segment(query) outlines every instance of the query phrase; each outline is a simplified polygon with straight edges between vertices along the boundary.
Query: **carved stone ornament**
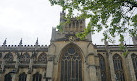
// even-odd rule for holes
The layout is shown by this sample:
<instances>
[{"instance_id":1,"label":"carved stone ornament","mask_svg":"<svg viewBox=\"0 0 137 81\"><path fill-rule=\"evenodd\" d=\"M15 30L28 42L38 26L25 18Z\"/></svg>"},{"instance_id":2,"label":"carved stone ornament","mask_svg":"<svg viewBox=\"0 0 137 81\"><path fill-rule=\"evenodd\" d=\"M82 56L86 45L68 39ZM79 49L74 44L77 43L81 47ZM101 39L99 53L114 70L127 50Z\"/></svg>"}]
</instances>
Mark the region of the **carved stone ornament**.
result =
<instances>
[{"instance_id":1,"label":"carved stone ornament","mask_svg":"<svg viewBox=\"0 0 137 81\"><path fill-rule=\"evenodd\" d=\"M73 42L74 41L77 39L73 36L70 36L69 39L69 41Z\"/></svg>"}]
</instances>

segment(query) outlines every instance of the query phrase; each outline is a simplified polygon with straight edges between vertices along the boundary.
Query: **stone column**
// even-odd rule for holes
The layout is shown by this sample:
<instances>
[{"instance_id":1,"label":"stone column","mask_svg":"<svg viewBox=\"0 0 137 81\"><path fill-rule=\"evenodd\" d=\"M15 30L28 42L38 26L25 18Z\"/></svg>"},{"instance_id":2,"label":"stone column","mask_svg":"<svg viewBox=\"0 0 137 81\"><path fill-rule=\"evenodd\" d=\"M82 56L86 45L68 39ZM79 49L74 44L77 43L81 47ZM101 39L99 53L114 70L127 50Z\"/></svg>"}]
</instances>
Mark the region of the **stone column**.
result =
<instances>
[{"instance_id":1,"label":"stone column","mask_svg":"<svg viewBox=\"0 0 137 81\"><path fill-rule=\"evenodd\" d=\"M70 21L71 27L70 26L70 31L73 31L73 21Z\"/></svg>"},{"instance_id":2,"label":"stone column","mask_svg":"<svg viewBox=\"0 0 137 81\"><path fill-rule=\"evenodd\" d=\"M79 24L78 31L80 31L80 21L77 23Z\"/></svg>"},{"instance_id":3,"label":"stone column","mask_svg":"<svg viewBox=\"0 0 137 81\"><path fill-rule=\"evenodd\" d=\"M17 81L16 78L16 74L11 73L13 74L11 74L12 80L13 81Z\"/></svg>"},{"instance_id":4,"label":"stone column","mask_svg":"<svg viewBox=\"0 0 137 81\"><path fill-rule=\"evenodd\" d=\"M88 68L90 80L88 81L97 81L97 77L96 73L97 73L96 69L95 60L94 54L90 54L88 57Z\"/></svg>"},{"instance_id":5,"label":"stone column","mask_svg":"<svg viewBox=\"0 0 137 81\"><path fill-rule=\"evenodd\" d=\"M32 78L31 74L32 76L33 68L32 69L33 61L33 57L31 57L29 65L27 77L27 81L32 81L31 77Z\"/></svg>"},{"instance_id":6,"label":"stone column","mask_svg":"<svg viewBox=\"0 0 137 81\"><path fill-rule=\"evenodd\" d=\"M4 56L6 54L2 54L2 62L0 70L2 73L4 70L5 63Z\"/></svg>"},{"instance_id":7,"label":"stone column","mask_svg":"<svg viewBox=\"0 0 137 81\"><path fill-rule=\"evenodd\" d=\"M96 71L96 67L93 65L89 65L88 67L89 71L90 81L97 81Z\"/></svg>"},{"instance_id":8,"label":"stone column","mask_svg":"<svg viewBox=\"0 0 137 81\"><path fill-rule=\"evenodd\" d=\"M52 74L53 76L53 56L50 56L47 63L47 67L46 80L49 81L53 81Z\"/></svg>"},{"instance_id":9,"label":"stone column","mask_svg":"<svg viewBox=\"0 0 137 81\"><path fill-rule=\"evenodd\" d=\"M27 80L25 81L32 81L32 76L31 75L33 74L27 74Z\"/></svg>"},{"instance_id":10,"label":"stone column","mask_svg":"<svg viewBox=\"0 0 137 81\"><path fill-rule=\"evenodd\" d=\"M97 60L96 64L97 76L98 81L101 81L101 72L99 64L99 57L98 56L94 56L96 57L96 62Z\"/></svg>"},{"instance_id":11,"label":"stone column","mask_svg":"<svg viewBox=\"0 0 137 81\"><path fill-rule=\"evenodd\" d=\"M0 81L2 81L2 74L0 74Z\"/></svg>"},{"instance_id":12,"label":"stone column","mask_svg":"<svg viewBox=\"0 0 137 81\"><path fill-rule=\"evenodd\" d=\"M129 54L126 59L127 62L130 75L130 77L131 81L136 81L136 78L133 65L132 59L130 54Z\"/></svg>"},{"instance_id":13,"label":"stone column","mask_svg":"<svg viewBox=\"0 0 137 81\"><path fill-rule=\"evenodd\" d=\"M78 32L76 31L77 29L76 24L76 20L75 23L75 32Z\"/></svg>"},{"instance_id":14,"label":"stone column","mask_svg":"<svg viewBox=\"0 0 137 81\"><path fill-rule=\"evenodd\" d=\"M109 55L108 59L109 61L110 71L111 77L111 81L116 81L116 77L114 69L113 59L112 54L109 53L108 55Z\"/></svg>"}]
</instances>

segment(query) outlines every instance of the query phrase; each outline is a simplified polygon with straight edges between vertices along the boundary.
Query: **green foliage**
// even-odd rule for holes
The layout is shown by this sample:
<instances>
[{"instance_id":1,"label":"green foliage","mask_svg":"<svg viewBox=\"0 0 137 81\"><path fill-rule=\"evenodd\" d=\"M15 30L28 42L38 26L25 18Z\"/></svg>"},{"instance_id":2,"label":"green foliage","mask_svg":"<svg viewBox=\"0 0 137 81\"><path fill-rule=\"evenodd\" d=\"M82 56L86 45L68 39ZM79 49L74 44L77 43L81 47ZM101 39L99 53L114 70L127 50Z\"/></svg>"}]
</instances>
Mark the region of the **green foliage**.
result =
<instances>
[{"instance_id":1,"label":"green foliage","mask_svg":"<svg viewBox=\"0 0 137 81\"><path fill-rule=\"evenodd\" d=\"M59 5L63 7L63 9L68 11L67 18L68 19L70 19L73 15L75 10L79 12L77 13L80 14L76 16L79 18L83 18L85 19L89 18L90 20L88 24L87 28L84 29L84 32L76 35L79 36L82 40L88 33L92 32L93 34L95 31L100 32L100 31L104 31L103 36L104 34L104 39L108 39L110 42L114 42L113 41L112 37L113 38L117 36L121 37L120 38L119 41L123 42L124 40L124 35L125 33L129 33L130 36L137 36L137 7L137 1L135 0L48 0L50 1L52 5ZM59 29L63 29L59 26L58 27Z\"/></svg>"}]
</instances>

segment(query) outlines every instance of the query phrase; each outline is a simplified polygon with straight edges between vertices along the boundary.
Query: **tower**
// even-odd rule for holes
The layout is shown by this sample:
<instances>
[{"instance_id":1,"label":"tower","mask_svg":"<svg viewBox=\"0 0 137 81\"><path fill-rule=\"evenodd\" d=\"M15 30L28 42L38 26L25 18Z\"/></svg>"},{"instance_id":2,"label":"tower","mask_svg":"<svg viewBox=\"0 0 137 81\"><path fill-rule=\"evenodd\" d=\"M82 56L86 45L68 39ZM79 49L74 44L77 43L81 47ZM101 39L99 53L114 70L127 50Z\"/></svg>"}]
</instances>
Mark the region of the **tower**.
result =
<instances>
[{"instance_id":1,"label":"tower","mask_svg":"<svg viewBox=\"0 0 137 81\"><path fill-rule=\"evenodd\" d=\"M63 10L60 14L60 23L62 27L63 31L62 32L58 31L56 31L56 28L53 28L52 31L52 36L51 41L62 41L60 40L65 41L69 40L70 36L72 38L75 38L75 40L82 40L76 36L76 34L84 32L85 24L85 19L79 19L75 17L71 18L68 23L67 20L65 17L66 15L64 11ZM91 33L89 33L85 38L84 40L91 41L92 41L91 38Z\"/></svg>"}]
</instances>

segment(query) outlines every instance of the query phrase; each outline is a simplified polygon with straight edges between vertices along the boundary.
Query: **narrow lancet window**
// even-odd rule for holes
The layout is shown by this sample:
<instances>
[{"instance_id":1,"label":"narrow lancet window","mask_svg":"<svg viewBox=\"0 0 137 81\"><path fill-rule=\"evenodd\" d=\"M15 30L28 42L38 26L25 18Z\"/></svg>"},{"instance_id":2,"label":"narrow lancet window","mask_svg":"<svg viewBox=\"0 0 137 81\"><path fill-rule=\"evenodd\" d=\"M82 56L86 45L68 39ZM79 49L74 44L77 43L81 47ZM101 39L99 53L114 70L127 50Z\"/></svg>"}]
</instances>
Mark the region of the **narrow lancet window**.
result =
<instances>
[{"instance_id":1,"label":"narrow lancet window","mask_svg":"<svg viewBox=\"0 0 137 81\"><path fill-rule=\"evenodd\" d=\"M115 77L116 81L125 81L124 72L123 68L122 59L120 56L121 55L115 54L113 57L114 69L115 73Z\"/></svg>"},{"instance_id":2,"label":"narrow lancet window","mask_svg":"<svg viewBox=\"0 0 137 81\"><path fill-rule=\"evenodd\" d=\"M106 70L104 57L102 55L98 54L99 58L99 62L101 75L101 81L107 81L106 78Z\"/></svg>"},{"instance_id":3,"label":"narrow lancet window","mask_svg":"<svg viewBox=\"0 0 137 81\"><path fill-rule=\"evenodd\" d=\"M41 73L40 75L39 72L37 72L37 73L33 75L33 81L41 81L42 77Z\"/></svg>"},{"instance_id":4,"label":"narrow lancet window","mask_svg":"<svg viewBox=\"0 0 137 81\"><path fill-rule=\"evenodd\" d=\"M137 80L137 55L133 54L131 56L133 64L135 75Z\"/></svg>"},{"instance_id":5,"label":"narrow lancet window","mask_svg":"<svg viewBox=\"0 0 137 81\"><path fill-rule=\"evenodd\" d=\"M19 75L19 81L26 81L27 77L27 75L24 71L23 73Z\"/></svg>"},{"instance_id":6,"label":"narrow lancet window","mask_svg":"<svg viewBox=\"0 0 137 81\"><path fill-rule=\"evenodd\" d=\"M12 81L12 78L10 73L9 73L5 75L4 80L5 81Z\"/></svg>"}]
</instances>

